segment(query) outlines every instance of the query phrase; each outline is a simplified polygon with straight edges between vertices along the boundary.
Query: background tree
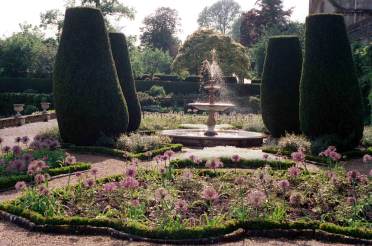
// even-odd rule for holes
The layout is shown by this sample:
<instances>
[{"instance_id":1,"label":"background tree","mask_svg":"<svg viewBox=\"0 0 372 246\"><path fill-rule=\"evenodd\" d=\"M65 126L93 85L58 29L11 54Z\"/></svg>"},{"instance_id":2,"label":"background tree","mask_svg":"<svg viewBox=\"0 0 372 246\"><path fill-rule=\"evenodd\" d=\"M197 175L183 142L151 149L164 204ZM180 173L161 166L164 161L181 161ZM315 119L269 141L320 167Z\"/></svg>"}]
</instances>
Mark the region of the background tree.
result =
<instances>
[{"instance_id":1,"label":"background tree","mask_svg":"<svg viewBox=\"0 0 372 246\"><path fill-rule=\"evenodd\" d=\"M159 73L169 73L170 71L170 67L173 59L172 58L168 53L156 48L155 49L151 48L145 48L141 53L140 58L140 62L142 69L143 73L148 74L149 74L152 78L154 74Z\"/></svg>"},{"instance_id":2,"label":"background tree","mask_svg":"<svg viewBox=\"0 0 372 246\"><path fill-rule=\"evenodd\" d=\"M175 72L179 73L187 71L191 74L199 74L202 62L206 59L211 60L211 50L216 48L219 64L225 76L229 76L236 74L239 78L241 82L243 78L248 77L248 68L250 63L246 48L240 44L232 40L232 38L210 30L201 29L190 35L179 50L178 54L173 62L172 67Z\"/></svg>"},{"instance_id":3,"label":"background tree","mask_svg":"<svg viewBox=\"0 0 372 246\"><path fill-rule=\"evenodd\" d=\"M231 31L234 21L238 16L241 8L239 4L233 0L220 0L209 7L205 7L199 15L198 20L197 20L200 27L212 28L224 34L228 34Z\"/></svg>"},{"instance_id":4,"label":"background tree","mask_svg":"<svg viewBox=\"0 0 372 246\"><path fill-rule=\"evenodd\" d=\"M282 0L259 0L255 3L258 8L254 8L245 13L242 14L242 18L240 31L241 35L241 42L244 46L249 47L256 43L259 39L266 29L272 28L274 27L278 29L285 28L289 22L289 18L292 13L292 9L284 10L283 7Z\"/></svg>"},{"instance_id":5,"label":"background tree","mask_svg":"<svg viewBox=\"0 0 372 246\"><path fill-rule=\"evenodd\" d=\"M141 43L142 46L156 48L168 53L174 57L177 53L179 42L176 36L178 29L180 25L180 19L177 10L171 8L165 7L161 7L156 10L155 13L148 16L144 19L143 23L144 25L141 29L142 33L140 37Z\"/></svg>"}]
</instances>

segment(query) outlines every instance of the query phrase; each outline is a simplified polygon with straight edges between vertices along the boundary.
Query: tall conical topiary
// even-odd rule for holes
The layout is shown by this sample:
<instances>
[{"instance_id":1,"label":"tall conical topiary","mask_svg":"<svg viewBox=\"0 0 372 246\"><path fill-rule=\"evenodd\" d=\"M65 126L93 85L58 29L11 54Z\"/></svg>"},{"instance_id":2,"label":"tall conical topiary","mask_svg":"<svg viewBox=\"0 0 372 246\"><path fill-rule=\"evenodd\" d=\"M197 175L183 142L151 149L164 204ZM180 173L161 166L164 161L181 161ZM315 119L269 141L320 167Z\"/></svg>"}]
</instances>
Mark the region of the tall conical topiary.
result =
<instances>
[{"instance_id":1,"label":"tall conical topiary","mask_svg":"<svg viewBox=\"0 0 372 246\"><path fill-rule=\"evenodd\" d=\"M302 131L309 137L313 139L322 138L326 137L331 140L327 144L336 145L341 151L356 146L361 140L363 129L362 107L361 94L357 78L355 73L351 50L347 34L343 17L340 15L322 14L309 16L306 21L305 52L303 67L303 72L300 87L300 121Z\"/></svg>"},{"instance_id":2,"label":"tall conical topiary","mask_svg":"<svg viewBox=\"0 0 372 246\"><path fill-rule=\"evenodd\" d=\"M137 95L134 78L133 77L132 67L130 61L129 53L126 38L124 34L120 33L110 33L109 36L110 37L111 47L121 87L127 103L129 115L129 122L127 131L132 132L138 130L141 122L141 107Z\"/></svg>"},{"instance_id":3,"label":"tall conical topiary","mask_svg":"<svg viewBox=\"0 0 372 246\"><path fill-rule=\"evenodd\" d=\"M298 133L300 128L299 119L299 85L301 77L302 59L302 52L300 43L298 38L294 36L277 36L269 39L266 55L262 79L261 92L261 106L263 121L273 137L279 137L287 133Z\"/></svg>"},{"instance_id":4,"label":"tall conical topiary","mask_svg":"<svg viewBox=\"0 0 372 246\"><path fill-rule=\"evenodd\" d=\"M60 132L62 138L64 142L80 145L94 145L103 137L115 137L127 130L128 122L128 115L126 103L120 87L114 62L111 51L109 39L104 20L100 10L92 8L71 8L66 10L64 26L56 59L54 71L54 87L55 105Z\"/></svg>"}]
</instances>

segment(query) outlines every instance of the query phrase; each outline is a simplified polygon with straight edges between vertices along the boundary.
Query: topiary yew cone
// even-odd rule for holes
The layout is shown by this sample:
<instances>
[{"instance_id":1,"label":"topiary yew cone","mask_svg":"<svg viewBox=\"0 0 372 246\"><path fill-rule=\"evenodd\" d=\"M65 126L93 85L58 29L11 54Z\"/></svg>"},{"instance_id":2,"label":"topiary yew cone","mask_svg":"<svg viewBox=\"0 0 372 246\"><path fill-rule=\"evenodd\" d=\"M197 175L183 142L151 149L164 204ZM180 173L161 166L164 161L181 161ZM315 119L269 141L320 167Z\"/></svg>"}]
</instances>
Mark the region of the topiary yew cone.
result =
<instances>
[{"instance_id":1,"label":"topiary yew cone","mask_svg":"<svg viewBox=\"0 0 372 246\"><path fill-rule=\"evenodd\" d=\"M53 78L54 86L55 105L60 133L64 142L79 145L95 145L102 136L114 138L127 130L128 122L128 115L126 103L120 87L104 20L100 10L92 8L71 8L66 10L64 26L56 59Z\"/></svg>"},{"instance_id":2,"label":"topiary yew cone","mask_svg":"<svg viewBox=\"0 0 372 246\"><path fill-rule=\"evenodd\" d=\"M326 136L330 139L337 139L340 141L329 143L337 146L341 151L358 145L362 137L363 129L362 106L360 89L354 68L353 59L343 17L340 15L322 14L309 16L306 21L305 52L303 67L303 72L300 87L300 121L302 131L309 137L313 139Z\"/></svg>"},{"instance_id":3,"label":"topiary yew cone","mask_svg":"<svg viewBox=\"0 0 372 246\"><path fill-rule=\"evenodd\" d=\"M132 132L138 130L141 122L141 107L137 95L134 78L133 77L132 67L130 61L129 53L126 38L124 34L120 33L110 33L109 35L110 39L112 52L116 66L117 71L121 87L127 103L129 115L129 122L127 130L128 132Z\"/></svg>"},{"instance_id":4,"label":"topiary yew cone","mask_svg":"<svg viewBox=\"0 0 372 246\"><path fill-rule=\"evenodd\" d=\"M295 133L299 132L300 125L299 120L299 85L301 77L302 59L302 53L299 40L296 36L277 36L269 39L266 55L262 80L261 91L261 105L263 121L273 137L279 137L285 135L286 132L291 133Z\"/></svg>"}]
</instances>

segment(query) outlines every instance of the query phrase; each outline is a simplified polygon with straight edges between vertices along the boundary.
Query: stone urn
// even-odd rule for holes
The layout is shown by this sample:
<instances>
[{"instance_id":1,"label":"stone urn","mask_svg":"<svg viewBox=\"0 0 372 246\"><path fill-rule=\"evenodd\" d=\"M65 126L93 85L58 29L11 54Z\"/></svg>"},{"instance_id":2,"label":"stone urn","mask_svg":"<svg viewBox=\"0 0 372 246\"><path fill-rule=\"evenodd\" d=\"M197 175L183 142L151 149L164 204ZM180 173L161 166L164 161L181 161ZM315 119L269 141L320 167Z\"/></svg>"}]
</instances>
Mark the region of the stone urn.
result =
<instances>
[{"instance_id":1,"label":"stone urn","mask_svg":"<svg viewBox=\"0 0 372 246\"><path fill-rule=\"evenodd\" d=\"M16 115L14 116L19 117L21 116L21 113L24 109L24 104L14 104L13 107L14 105L14 110L16 113Z\"/></svg>"},{"instance_id":2,"label":"stone urn","mask_svg":"<svg viewBox=\"0 0 372 246\"><path fill-rule=\"evenodd\" d=\"M50 107L50 103L48 102L41 102L41 107L43 111L43 114L47 114L47 111Z\"/></svg>"}]
</instances>

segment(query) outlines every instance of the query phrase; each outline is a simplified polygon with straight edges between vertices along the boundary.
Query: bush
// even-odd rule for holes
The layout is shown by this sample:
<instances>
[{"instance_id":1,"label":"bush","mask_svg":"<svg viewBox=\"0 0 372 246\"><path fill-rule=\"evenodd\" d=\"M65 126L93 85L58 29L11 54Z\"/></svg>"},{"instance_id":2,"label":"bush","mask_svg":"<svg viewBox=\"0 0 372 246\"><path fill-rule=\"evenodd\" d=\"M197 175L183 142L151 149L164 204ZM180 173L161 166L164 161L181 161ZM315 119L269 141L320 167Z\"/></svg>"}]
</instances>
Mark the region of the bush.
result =
<instances>
[{"instance_id":1,"label":"bush","mask_svg":"<svg viewBox=\"0 0 372 246\"><path fill-rule=\"evenodd\" d=\"M293 36L278 36L270 38L267 49L261 88L261 104L262 116L265 124L273 137L278 137L283 136L286 132L295 133L299 133L299 83L301 76L302 54L299 39Z\"/></svg>"},{"instance_id":2,"label":"bush","mask_svg":"<svg viewBox=\"0 0 372 246\"><path fill-rule=\"evenodd\" d=\"M154 76L159 78L162 81L180 81L180 80L179 76L175 75L166 75L158 74L154 74Z\"/></svg>"},{"instance_id":3,"label":"bush","mask_svg":"<svg viewBox=\"0 0 372 246\"><path fill-rule=\"evenodd\" d=\"M303 148L307 154L308 153L309 153L311 145L310 141L304 136L302 135L288 134L287 132L285 136L280 138L278 142L278 146L280 149L281 150L292 153L293 152L297 151L299 148Z\"/></svg>"},{"instance_id":4,"label":"bush","mask_svg":"<svg viewBox=\"0 0 372 246\"><path fill-rule=\"evenodd\" d=\"M232 76L224 76L223 78L225 82L225 83L230 84L237 84L238 82L236 77Z\"/></svg>"},{"instance_id":5,"label":"bush","mask_svg":"<svg viewBox=\"0 0 372 246\"><path fill-rule=\"evenodd\" d=\"M126 38L123 33L110 33L111 47L120 83L128 108L129 117L129 121L127 129L127 132L132 132L138 130L141 122L141 107L138 99L131 65L129 55L127 43Z\"/></svg>"},{"instance_id":6,"label":"bush","mask_svg":"<svg viewBox=\"0 0 372 246\"><path fill-rule=\"evenodd\" d=\"M115 66L110 48L109 40L102 14L99 10L92 8L82 8L70 8L66 10L64 25L54 71L54 89L57 117L61 136L64 142L72 143L78 145L94 145L102 134L111 137L116 137L121 133L127 131L128 121L128 113L126 103L120 87Z\"/></svg>"},{"instance_id":7,"label":"bush","mask_svg":"<svg viewBox=\"0 0 372 246\"><path fill-rule=\"evenodd\" d=\"M143 152L151 150L162 147L162 146L170 144L171 142L170 138L164 136L158 135L152 135L132 134L128 135L124 134L122 134L118 139L116 143L116 148L126 151L136 153Z\"/></svg>"},{"instance_id":8,"label":"bush","mask_svg":"<svg viewBox=\"0 0 372 246\"><path fill-rule=\"evenodd\" d=\"M350 47L343 17L339 15L322 14L309 16L306 21L305 57L303 65L303 73L300 88L300 116L301 128L305 135L312 139L320 138L316 142L325 142L330 145L334 145L341 151L353 148L359 144L362 137L363 129L363 118L361 96L359 85L356 76Z\"/></svg>"},{"instance_id":9,"label":"bush","mask_svg":"<svg viewBox=\"0 0 372 246\"><path fill-rule=\"evenodd\" d=\"M334 134L329 134L331 135L324 135L316 138L311 141L311 152L313 155L317 155L321 152L328 148L328 146L336 146L338 151L344 152L345 151L350 149L350 139L347 137L342 137L338 135Z\"/></svg>"},{"instance_id":10,"label":"bush","mask_svg":"<svg viewBox=\"0 0 372 246\"><path fill-rule=\"evenodd\" d=\"M193 82L201 82L202 78L200 75L191 75L187 77L182 81Z\"/></svg>"},{"instance_id":11,"label":"bush","mask_svg":"<svg viewBox=\"0 0 372 246\"><path fill-rule=\"evenodd\" d=\"M156 97L165 97L166 95L166 93L163 87L162 86L154 85L153 85L148 92L149 95Z\"/></svg>"},{"instance_id":12,"label":"bush","mask_svg":"<svg viewBox=\"0 0 372 246\"><path fill-rule=\"evenodd\" d=\"M38 78L0 78L0 92L15 92L19 93L24 92L31 90L35 93L46 93L48 94L52 92L52 80L50 79Z\"/></svg>"},{"instance_id":13,"label":"bush","mask_svg":"<svg viewBox=\"0 0 372 246\"><path fill-rule=\"evenodd\" d=\"M13 106L13 104L25 104L24 110L22 114L30 114L36 111L41 111L41 107L40 102L45 101L53 103L53 99L52 95L46 94L41 94L19 93L0 93L0 115L3 116L10 116L15 114ZM53 109L53 105L52 103L50 109ZM32 108L29 107L32 106Z\"/></svg>"},{"instance_id":14,"label":"bush","mask_svg":"<svg viewBox=\"0 0 372 246\"><path fill-rule=\"evenodd\" d=\"M372 146L372 126L368 126L364 128L362 143L365 146Z\"/></svg>"}]
</instances>

